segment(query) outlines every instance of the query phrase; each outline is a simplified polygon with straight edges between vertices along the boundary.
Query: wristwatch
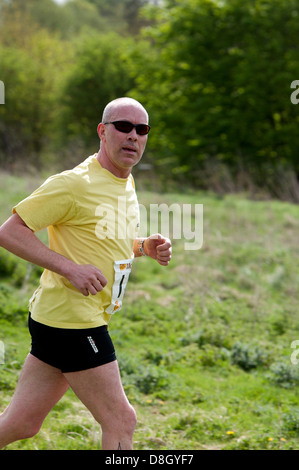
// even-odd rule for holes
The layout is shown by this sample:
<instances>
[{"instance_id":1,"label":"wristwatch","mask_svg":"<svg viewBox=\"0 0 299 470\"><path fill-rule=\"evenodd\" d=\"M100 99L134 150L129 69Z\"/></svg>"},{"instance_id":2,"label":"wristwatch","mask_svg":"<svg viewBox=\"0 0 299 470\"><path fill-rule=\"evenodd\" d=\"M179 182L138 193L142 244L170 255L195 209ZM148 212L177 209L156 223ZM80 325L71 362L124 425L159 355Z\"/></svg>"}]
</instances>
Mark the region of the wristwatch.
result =
<instances>
[{"instance_id":1,"label":"wristwatch","mask_svg":"<svg viewBox=\"0 0 299 470\"><path fill-rule=\"evenodd\" d=\"M139 239L137 246L139 253L141 253L142 256L147 256L144 250L144 245L145 239L141 239L140 241Z\"/></svg>"}]
</instances>

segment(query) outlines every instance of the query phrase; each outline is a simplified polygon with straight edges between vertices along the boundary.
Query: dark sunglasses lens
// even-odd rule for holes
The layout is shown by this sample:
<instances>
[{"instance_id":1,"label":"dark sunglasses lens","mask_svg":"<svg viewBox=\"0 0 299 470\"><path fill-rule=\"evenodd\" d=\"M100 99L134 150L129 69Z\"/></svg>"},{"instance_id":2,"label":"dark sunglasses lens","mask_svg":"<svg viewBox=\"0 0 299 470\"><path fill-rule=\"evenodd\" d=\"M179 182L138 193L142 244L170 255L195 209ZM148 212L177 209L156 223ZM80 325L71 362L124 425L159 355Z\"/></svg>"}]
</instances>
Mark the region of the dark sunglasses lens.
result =
<instances>
[{"instance_id":1,"label":"dark sunglasses lens","mask_svg":"<svg viewBox=\"0 0 299 470\"><path fill-rule=\"evenodd\" d=\"M114 123L114 124L117 130L121 132L128 133L132 131L133 127L134 127L132 123L125 121L118 121Z\"/></svg>"},{"instance_id":2,"label":"dark sunglasses lens","mask_svg":"<svg viewBox=\"0 0 299 470\"><path fill-rule=\"evenodd\" d=\"M150 130L150 126L144 124L140 124L136 126L136 130L137 134L141 135L145 135L148 134L149 130Z\"/></svg>"},{"instance_id":3,"label":"dark sunglasses lens","mask_svg":"<svg viewBox=\"0 0 299 470\"><path fill-rule=\"evenodd\" d=\"M136 127L136 133L140 135L147 135L150 129L150 126L145 124L137 124L136 126L131 123L127 121L115 121L113 123L116 129L121 132L126 133L127 133L131 132L134 127Z\"/></svg>"}]
</instances>

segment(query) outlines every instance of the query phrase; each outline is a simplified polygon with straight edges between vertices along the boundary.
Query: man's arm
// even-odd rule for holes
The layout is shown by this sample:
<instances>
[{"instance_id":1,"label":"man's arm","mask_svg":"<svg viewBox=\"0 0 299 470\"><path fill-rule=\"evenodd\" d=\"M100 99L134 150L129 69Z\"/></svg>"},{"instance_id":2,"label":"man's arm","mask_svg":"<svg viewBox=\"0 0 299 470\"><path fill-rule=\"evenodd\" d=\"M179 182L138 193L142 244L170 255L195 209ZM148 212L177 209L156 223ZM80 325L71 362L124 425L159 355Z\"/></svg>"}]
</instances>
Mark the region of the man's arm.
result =
<instances>
[{"instance_id":1,"label":"man's arm","mask_svg":"<svg viewBox=\"0 0 299 470\"><path fill-rule=\"evenodd\" d=\"M171 259L172 250L171 245L171 241L159 234L156 234L146 238L137 238L134 243L134 247L133 249L135 257L139 257L144 255L149 256L158 261L158 263L164 266L168 265Z\"/></svg>"},{"instance_id":2,"label":"man's arm","mask_svg":"<svg viewBox=\"0 0 299 470\"><path fill-rule=\"evenodd\" d=\"M101 271L93 265L79 265L50 249L36 237L34 233L25 223L16 212L0 228L0 246L21 258L25 260L61 275L70 281L72 285L78 289L83 295L88 296L90 294L94 295L105 287L107 280Z\"/></svg>"}]
</instances>

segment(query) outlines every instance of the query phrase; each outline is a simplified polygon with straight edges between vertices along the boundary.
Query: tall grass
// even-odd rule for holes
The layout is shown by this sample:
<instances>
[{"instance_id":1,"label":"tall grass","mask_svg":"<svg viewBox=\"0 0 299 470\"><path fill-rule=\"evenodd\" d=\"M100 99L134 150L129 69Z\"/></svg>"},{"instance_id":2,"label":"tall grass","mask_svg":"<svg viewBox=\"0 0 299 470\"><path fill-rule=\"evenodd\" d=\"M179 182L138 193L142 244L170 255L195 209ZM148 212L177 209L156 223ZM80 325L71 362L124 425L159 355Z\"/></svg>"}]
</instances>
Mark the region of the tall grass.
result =
<instances>
[{"instance_id":1,"label":"tall grass","mask_svg":"<svg viewBox=\"0 0 299 470\"><path fill-rule=\"evenodd\" d=\"M135 449L299 449L299 411L298 400L299 366L291 362L292 342L299 339L298 294L299 269L297 261L299 253L298 239L299 207L290 203L275 201L251 201L244 195L217 196L213 193L203 192L161 194L141 191L138 201L147 207L152 203L204 204L204 243L199 251L185 251L184 240L173 240L173 262L165 269L150 259L142 258L135 261L123 309L111 321L110 332L115 344L125 390L138 415L138 424L135 436ZM20 274L24 268L22 263L1 251L4 266L11 263L14 268L1 268L0 315L0 338L5 344L5 364L0 366L0 410L8 404L29 345L29 339L26 327L26 302L38 279L39 272L25 266L24 277ZM68 391L47 418L39 435L30 440L11 444L8 449L100 449L100 429L72 391ZM0 194L7 207L26 191L25 179L21 179L4 194L2 188ZM18 281L11 274L19 271Z\"/></svg>"}]
</instances>

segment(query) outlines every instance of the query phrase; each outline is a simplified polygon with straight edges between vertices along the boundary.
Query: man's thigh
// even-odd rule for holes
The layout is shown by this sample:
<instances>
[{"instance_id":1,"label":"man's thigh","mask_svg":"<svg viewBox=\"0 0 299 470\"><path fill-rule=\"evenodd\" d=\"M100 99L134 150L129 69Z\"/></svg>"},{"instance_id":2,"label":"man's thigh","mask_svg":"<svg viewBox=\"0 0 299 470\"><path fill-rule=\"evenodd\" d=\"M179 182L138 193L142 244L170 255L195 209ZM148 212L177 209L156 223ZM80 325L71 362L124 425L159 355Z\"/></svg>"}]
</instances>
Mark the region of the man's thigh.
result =
<instances>
[{"instance_id":1,"label":"man's thigh","mask_svg":"<svg viewBox=\"0 0 299 470\"><path fill-rule=\"evenodd\" d=\"M35 357L29 354L26 359L19 378L16 389L10 404L4 413L8 418L20 421L24 420L26 421L30 420L36 422L37 427L42 422L53 407L65 393L69 386L61 371L41 361Z\"/></svg>"},{"instance_id":2,"label":"man's thigh","mask_svg":"<svg viewBox=\"0 0 299 470\"><path fill-rule=\"evenodd\" d=\"M69 373L65 373L64 375L72 389L78 397L90 411L98 422L103 423L114 415L118 415L122 411L124 407L129 406L129 403L123 388L119 371L118 363L116 360L97 367L82 371Z\"/></svg>"}]
</instances>

